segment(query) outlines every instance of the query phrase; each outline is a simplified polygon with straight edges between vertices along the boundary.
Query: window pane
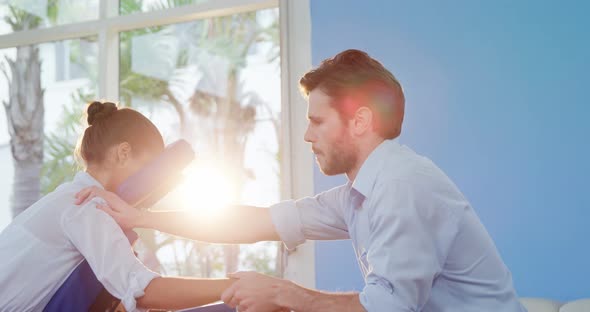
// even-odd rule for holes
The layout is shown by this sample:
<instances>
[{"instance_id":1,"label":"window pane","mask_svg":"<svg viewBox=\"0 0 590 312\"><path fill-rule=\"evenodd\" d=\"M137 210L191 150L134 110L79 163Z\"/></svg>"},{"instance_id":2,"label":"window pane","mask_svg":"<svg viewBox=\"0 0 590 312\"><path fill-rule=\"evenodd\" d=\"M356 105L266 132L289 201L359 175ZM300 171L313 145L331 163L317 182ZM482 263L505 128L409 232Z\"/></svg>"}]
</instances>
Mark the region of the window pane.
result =
<instances>
[{"instance_id":1,"label":"window pane","mask_svg":"<svg viewBox=\"0 0 590 312\"><path fill-rule=\"evenodd\" d=\"M210 1L211 0L120 0L120 15L124 15L136 13L141 12L147 12L167 9L181 6L191 4L198 4Z\"/></svg>"},{"instance_id":2,"label":"window pane","mask_svg":"<svg viewBox=\"0 0 590 312\"><path fill-rule=\"evenodd\" d=\"M11 208L13 204L26 207L38 199L41 194L49 192L58 184L70 179L73 173L73 149L79 133L79 121L86 99L94 96L96 88L97 60L97 49L96 38L85 38L0 50L0 68L3 69L0 78L0 100L10 107L0 109L0 169L3 174L0 178L0 201L6 203L0 211L0 229L5 227L11 220ZM13 182L20 186L18 192L13 192ZM15 150L17 160L13 160L12 150ZM30 160L34 166L27 166ZM28 96L19 97L19 93Z\"/></svg>"},{"instance_id":3,"label":"window pane","mask_svg":"<svg viewBox=\"0 0 590 312\"><path fill-rule=\"evenodd\" d=\"M196 209L195 214L211 219L224 212L224 203L242 203L256 205L268 205L280 200L279 140L281 107L280 98L280 75L278 9L265 10L121 33L120 66L120 93L122 102L145 113L154 121L169 143L180 138L188 140L197 152L197 159L187 171L187 180L160 204L165 209ZM160 264L165 273L206 277L223 277L227 271L249 268L276 275L279 249L277 243L263 243L252 246L215 246L175 238L159 233L144 234L144 239L156 253Z\"/></svg>"},{"instance_id":4,"label":"window pane","mask_svg":"<svg viewBox=\"0 0 590 312\"><path fill-rule=\"evenodd\" d=\"M5 34L23 30L27 30L34 29L98 19L99 5L98 7L99 0L0 0L0 34Z\"/></svg>"}]
</instances>

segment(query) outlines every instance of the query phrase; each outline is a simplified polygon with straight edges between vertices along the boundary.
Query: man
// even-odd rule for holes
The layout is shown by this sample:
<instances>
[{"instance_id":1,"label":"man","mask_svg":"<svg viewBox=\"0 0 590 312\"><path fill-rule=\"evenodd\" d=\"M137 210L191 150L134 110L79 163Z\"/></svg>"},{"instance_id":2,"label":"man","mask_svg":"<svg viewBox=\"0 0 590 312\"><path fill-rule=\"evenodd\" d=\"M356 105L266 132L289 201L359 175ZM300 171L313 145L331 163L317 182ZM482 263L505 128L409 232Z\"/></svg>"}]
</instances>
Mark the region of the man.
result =
<instances>
[{"instance_id":1,"label":"man","mask_svg":"<svg viewBox=\"0 0 590 312\"><path fill-rule=\"evenodd\" d=\"M282 309L300 311L525 311L518 301L509 270L502 261L491 239L468 202L446 175L429 160L393 140L400 135L404 113L404 94L397 79L378 62L362 51L348 50L322 62L320 66L304 75L300 82L301 89L308 100L309 125L304 138L311 146L321 170L327 175L346 174L349 183L312 197L279 203L267 209L240 206L223 219L223 227L206 220L196 220L181 212L137 212L112 195L91 189L79 194L79 201L96 195L104 197L111 205L101 207L124 227L147 227L197 240L221 243L250 243L263 240L281 240L291 249L307 240L351 239L366 283L361 293L329 293L304 288L291 282L251 272L231 274L239 280L224 292L222 299L232 307L239 307L239 311L270 311Z\"/></svg>"}]
</instances>

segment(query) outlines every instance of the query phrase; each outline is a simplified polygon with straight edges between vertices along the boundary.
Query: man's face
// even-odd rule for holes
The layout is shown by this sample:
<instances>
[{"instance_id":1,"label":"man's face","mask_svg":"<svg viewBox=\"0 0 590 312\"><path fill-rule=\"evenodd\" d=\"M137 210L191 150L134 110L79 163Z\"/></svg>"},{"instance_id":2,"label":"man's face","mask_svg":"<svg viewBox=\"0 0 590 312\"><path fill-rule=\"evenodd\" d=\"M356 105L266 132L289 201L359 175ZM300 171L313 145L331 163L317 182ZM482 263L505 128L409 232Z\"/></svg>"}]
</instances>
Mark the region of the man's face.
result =
<instances>
[{"instance_id":1,"label":"man's face","mask_svg":"<svg viewBox=\"0 0 590 312\"><path fill-rule=\"evenodd\" d=\"M312 144L312 149L316 157L316 160L322 172L327 175L334 175L346 173L353 169L357 161L357 148L346 123L340 119L338 112L330 105L332 98L316 87L309 95L308 102L308 114L309 124L303 140Z\"/></svg>"}]
</instances>

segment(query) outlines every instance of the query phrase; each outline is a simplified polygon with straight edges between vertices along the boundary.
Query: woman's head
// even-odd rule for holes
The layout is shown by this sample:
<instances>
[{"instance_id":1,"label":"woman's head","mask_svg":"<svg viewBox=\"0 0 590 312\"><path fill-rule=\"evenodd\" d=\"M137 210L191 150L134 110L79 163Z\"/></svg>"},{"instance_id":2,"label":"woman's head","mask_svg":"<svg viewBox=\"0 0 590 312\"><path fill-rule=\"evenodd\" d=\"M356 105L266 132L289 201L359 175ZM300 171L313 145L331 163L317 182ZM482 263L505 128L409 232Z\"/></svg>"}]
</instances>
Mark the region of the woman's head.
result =
<instances>
[{"instance_id":1,"label":"woman's head","mask_svg":"<svg viewBox=\"0 0 590 312\"><path fill-rule=\"evenodd\" d=\"M96 101L89 104L86 111L88 126L85 130L77 149L78 155L83 161L89 170L100 170L102 174L108 176L108 185L104 185L107 189L116 187L123 181L164 149L164 144L162 136L154 124L140 113L132 109L126 108L119 109L114 103Z\"/></svg>"}]
</instances>

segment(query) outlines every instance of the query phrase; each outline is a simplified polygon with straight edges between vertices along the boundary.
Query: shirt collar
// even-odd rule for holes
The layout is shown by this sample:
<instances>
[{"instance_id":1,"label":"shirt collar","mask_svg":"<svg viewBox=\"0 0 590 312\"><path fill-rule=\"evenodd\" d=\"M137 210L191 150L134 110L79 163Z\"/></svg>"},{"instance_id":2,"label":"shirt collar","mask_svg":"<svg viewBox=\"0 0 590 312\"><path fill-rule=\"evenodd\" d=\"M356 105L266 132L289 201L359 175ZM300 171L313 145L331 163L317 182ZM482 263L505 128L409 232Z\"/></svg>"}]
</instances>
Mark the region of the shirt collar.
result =
<instances>
[{"instance_id":1,"label":"shirt collar","mask_svg":"<svg viewBox=\"0 0 590 312\"><path fill-rule=\"evenodd\" d=\"M378 174L381 170L383 166L383 162L389 157L391 157L391 153L401 147L395 140L385 140L374 149L363 163L351 187L367 198L370 196L374 186Z\"/></svg>"},{"instance_id":2,"label":"shirt collar","mask_svg":"<svg viewBox=\"0 0 590 312\"><path fill-rule=\"evenodd\" d=\"M77 172L73 180L74 183L79 183L83 185L85 186L83 187L95 186L100 187L98 188L105 189L104 188L100 182L98 181L88 173L84 171L80 171L78 172Z\"/></svg>"}]
</instances>

